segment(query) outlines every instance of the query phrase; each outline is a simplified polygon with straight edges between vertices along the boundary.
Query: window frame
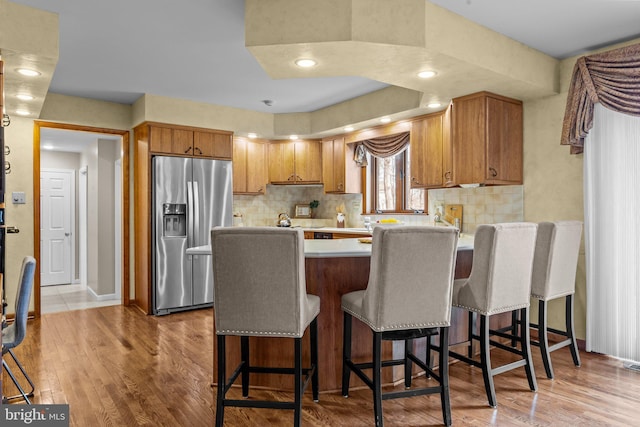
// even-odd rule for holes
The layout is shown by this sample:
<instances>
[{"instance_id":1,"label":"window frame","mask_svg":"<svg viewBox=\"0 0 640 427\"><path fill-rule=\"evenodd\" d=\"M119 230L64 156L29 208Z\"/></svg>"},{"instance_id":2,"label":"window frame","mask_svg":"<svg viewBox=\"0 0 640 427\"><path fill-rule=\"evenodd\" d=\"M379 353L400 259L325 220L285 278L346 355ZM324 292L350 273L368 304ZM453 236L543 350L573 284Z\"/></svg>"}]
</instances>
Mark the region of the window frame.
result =
<instances>
[{"instance_id":1,"label":"window frame","mask_svg":"<svg viewBox=\"0 0 640 427\"><path fill-rule=\"evenodd\" d=\"M407 154L410 149L410 144L406 149L394 156L396 159L395 163L396 169L400 171L395 177L396 185L395 197L396 209L392 210L378 210L378 182L377 178L378 164L382 159L371 155L363 178L363 185L368 191L363 192L363 196L366 197L367 193L371 195L369 201L365 200L364 206L370 205L370 212L366 212L366 208L364 209L365 213L378 214L417 214L416 210L406 207L408 195L411 190L411 185L407 178L407 169L410 168L410 158ZM426 214L428 210L428 192L426 188L424 190L424 208L423 213ZM366 185L368 180L371 185Z\"/></svg>"}]
</instances>

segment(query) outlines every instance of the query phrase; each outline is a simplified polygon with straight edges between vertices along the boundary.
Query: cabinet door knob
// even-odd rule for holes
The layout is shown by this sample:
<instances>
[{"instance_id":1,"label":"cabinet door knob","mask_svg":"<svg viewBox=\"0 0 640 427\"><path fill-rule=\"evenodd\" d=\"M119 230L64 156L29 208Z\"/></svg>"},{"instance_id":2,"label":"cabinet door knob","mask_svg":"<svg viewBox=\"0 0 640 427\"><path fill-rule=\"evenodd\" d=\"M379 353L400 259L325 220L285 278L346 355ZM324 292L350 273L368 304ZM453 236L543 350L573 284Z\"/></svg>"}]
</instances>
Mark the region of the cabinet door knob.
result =
<instances>
[{"instance_id":1,"label":"cabinet door knob","mask_svg":"<svg viewBox=\"0 0 640 427\"><path fill-rule=\"evenodd\" d=\"M411 178L411 179L413 183L418 184L420 184L420 182L414 177Z\"/></svg>"},{"instance_id":2,"label":"cabinet door knob","mask_svg":"<svg viewBox=\"0 0 640 427\"><path fill-rule=\"evenodd\" d=\"M444 176L445 176L445 179L449 180L451 179L451 175L452 175L451 171L447 171Z\"/></svg>"},{"instance_id":3,"label":"cabinet door knob","mask_svg":"<svg viewBox=\"0 0 640 427\"><path fill-rule=\"evenodd\" d=\"M187 154L191 151L192 147L188 147L184 152L186 154Z\"/></svg>"},{"instance_id":4,"label":"cabinet door knob","mask_svg":"<svg viewBox=\"0 0 640 427\"><path fill-rule=\"evenodd\" d=\"M490 171L492 177L496 177L497 175L498 174L496 169L492 167L489 167L489 171Z\"/></svg>"},{"instance_id":5,"label":"cabinet door knob","mask_svg":"<svg viewBox=\"0 0 640 427\"><path fill-rule=\"evenodd\" d=\"M197 153L195 154L202 155L202 151L197 147L195 147L194 152L197 150Z\"/></svg>"}]
</instances>

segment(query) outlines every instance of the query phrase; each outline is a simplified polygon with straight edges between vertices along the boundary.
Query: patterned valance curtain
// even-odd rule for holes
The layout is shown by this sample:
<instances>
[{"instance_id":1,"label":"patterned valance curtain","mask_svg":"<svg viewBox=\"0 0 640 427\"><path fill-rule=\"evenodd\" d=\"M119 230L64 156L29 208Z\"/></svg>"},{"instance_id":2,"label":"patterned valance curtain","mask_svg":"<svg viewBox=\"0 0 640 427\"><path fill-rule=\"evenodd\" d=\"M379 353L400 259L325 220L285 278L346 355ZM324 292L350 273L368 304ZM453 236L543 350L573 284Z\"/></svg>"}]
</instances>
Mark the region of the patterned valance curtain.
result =
<instances>
[{"instance_id":1,"label":"patterned valance curtain","mask_svg":"<svg viewBox=\"0 0 640 427\"><path fill-rule=\"evenodd\" d=\"M357 144L363 146L372 156L383 158L393 156L401 152L408 147L410 140L410 132L404 132L402 133L380 137L373 138L361 141Z\"/></svg>"},{"instance_id":2,"label":"patterned valance curtain","mask_svg":"<svg viewBox=\"0 0 640 427\"><path fill-rule=\"evenodd\" d=\"M583 153L584 139L593 125L593 118L594 104L600 103L605 107L614 111L640 117L640 43L625 47L589 56L580 57L575 64L569 89L561 140L561 145L570 145L572 154Z\"/></svg>"}]
</instances>

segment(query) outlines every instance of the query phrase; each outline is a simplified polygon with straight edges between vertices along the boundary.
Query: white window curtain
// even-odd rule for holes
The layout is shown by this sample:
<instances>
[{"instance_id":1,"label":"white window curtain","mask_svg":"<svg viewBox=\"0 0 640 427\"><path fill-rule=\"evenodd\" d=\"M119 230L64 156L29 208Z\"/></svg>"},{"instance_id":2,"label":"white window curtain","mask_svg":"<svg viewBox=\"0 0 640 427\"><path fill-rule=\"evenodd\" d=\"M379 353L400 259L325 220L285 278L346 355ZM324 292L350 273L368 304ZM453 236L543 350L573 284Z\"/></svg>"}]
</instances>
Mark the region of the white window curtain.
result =
<instances>
[{"instance_id":1,"label":"white window curtain","mask_svg":"<svg viewBox=\"0 0 640 427\"><path fill-rule=\"evenodd\" d=\"M593 128L586 138L584 146L584 179L587 309L586 350L601 353L637 362L640 356L640 118L618 113L596 104Z\"/></svg>"}]
</instances>

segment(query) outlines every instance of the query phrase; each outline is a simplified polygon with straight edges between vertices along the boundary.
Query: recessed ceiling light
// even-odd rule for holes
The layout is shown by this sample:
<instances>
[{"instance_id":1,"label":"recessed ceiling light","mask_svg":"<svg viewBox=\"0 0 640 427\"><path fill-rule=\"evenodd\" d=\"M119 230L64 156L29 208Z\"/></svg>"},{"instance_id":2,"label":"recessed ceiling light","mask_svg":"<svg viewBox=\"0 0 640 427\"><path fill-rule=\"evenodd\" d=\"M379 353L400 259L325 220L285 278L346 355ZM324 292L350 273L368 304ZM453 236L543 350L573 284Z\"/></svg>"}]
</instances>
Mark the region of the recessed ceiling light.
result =
<instances>
[{"instance_id":1,"label":"recessed ceiling light","mask_svg":"<svg viewBox=\"0 0 640 427\"><path fill-rule=\"evenodd\" d=\"M34 99L34 97L33 96L26 94L19 94L15 96L20 100L29 101Z\"/></svg>"},{"instance_id":2,"label":"recessed ceiling light","mask_svg":"<svg viewBox=\"0 0 640 427\"><path fill-rule=\"evenodd\" d=\"M430 103L426 106L429 108L437 108L441 106L441 104L436 102L432 103Z\"/></svg>"},{"instance_id":3,"label":"recessed ceiling light","mask_svg":"<svg viewBox=\"0 0 640 427\"><path fill-rule=\"evenodd\" d=\"M54 148L54 146L50 144L49 144L42 145L42 148L46 150L53 150Z\"/></svg>"},{"instance_id":4,"label":"recessed ceiling light","mask_svg":"<svg viewBox=\"0 0 640 427\"><path fill-rule=\"evenodd\" d=\"M380 119L380 122L383 123L388 123L392 120L388 117L384 117Z\"/></svg>"},{"instance_id":5,"label":"recessed ceiling light","mask_svg":"<svg viewBox=\"0 0 640 427\"><path fill-rule=\"evenodd\" d=\"M257 137L257 134L255 133L248 133L248 137L252 139L253 139Z\"/></svg>"},{"instance_id":6,"label":"recessed ceiling light","mask_svg":"<svg viewBox=\"0 0 640 427\"><path fill-rule=\"evenodd\" d=\"M16 110L16 114L23 116L28 116L30 114L29 111L23 110Z\"/></svg>"},{"instance_id":7,"label":"recessed ceiling light","mask_svg":"<svg viewBox=\"0 0 640 427\"><path fill-rule=\"evenodd\" d=\"M290 135L289 138L291 140L296 140L298 139L298 135Z\"/></svg>"},{"instance_id":8,"label":"recessed ceiling light","mask_svg":"<svg viewBox=\"0 0 640 427\"><path fill-rule=\"evenodd\" d=\"M354 130L354 127L352 126L348 126L344 128L345 133L346 132L350 132Z\"/></svg>"},{"instance_id":9,"label":"recessed ceiling light","mask_svg":"<svg viewBox=\"0 0 640 427\"><path fill-rule=\"evenodd\" d=\"M428 71L423 71L418 73L418 75L420 78L427 79L435 76L436 74L436 72L435 71L427 70Z\"/></svg>"},{"instance_id":10,"label":"recessed ceiling light","mask_svg":"<svg viewBox=\"0 0 640 427\"><path fill-rule=\"evenodd\" d=\"M302 58L295 61L296 65L303 68L307 68L315 66L317 63L315 60L306 58Z\"/></svg>"},{"instance_id":11,"label":"recessed ceiling light","mask_svg":"<svg viewBox=\"0 0 640 427\"><path fill-rule=\"evenodd\" d=\"M19 73L25 76L33 77L35 76L39 76L41 73L37 71L30 69L24 68L20 68L16 70Z\"/></svg>"}]
</instances>

